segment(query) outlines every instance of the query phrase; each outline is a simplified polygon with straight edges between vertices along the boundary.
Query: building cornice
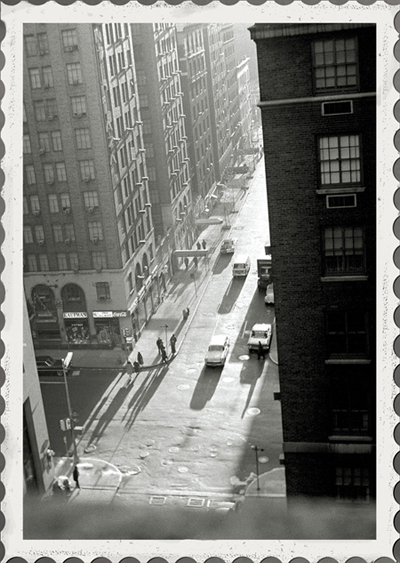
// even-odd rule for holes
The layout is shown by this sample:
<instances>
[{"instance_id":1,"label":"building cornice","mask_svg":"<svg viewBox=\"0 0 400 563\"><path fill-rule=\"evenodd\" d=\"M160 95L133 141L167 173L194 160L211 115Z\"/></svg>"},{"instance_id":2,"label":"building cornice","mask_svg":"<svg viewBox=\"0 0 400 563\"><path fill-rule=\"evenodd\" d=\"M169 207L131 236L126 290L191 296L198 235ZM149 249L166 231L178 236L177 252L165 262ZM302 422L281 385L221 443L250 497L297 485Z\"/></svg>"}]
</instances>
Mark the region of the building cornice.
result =
<instances>
[{"instance_id":1,"label":"building cornice","mask_svg":"<svg viewBox=\"0 0 400 563\"><path fill-rule=\"evenodd\" d=\"M360 93L354 93L336 94L321 96L312 96L300 98L279 99L275 100L263 101L259 101L257 105L261 108L266 107L274 106L291 105L305 103L319 103L329 101L347 100L351 100L367 98L372 98L376 97L376 92L364 92Z\"/></svg>"},{"instance_id":2,"label":"building cornice","mask_svg":"<svg viewBox=\"0 0 400 563\"><path fill-rule=\"evenodd\" d=\"M362 23L332 23L328 24L322 23L311 23L309 24L255 24L248 28L251 34L251 38L255 41L265 39L269 39L283 37L287 37L311 34L317 34L342 31L374 26L376 24Z\"/></svg>"}]
</instances>

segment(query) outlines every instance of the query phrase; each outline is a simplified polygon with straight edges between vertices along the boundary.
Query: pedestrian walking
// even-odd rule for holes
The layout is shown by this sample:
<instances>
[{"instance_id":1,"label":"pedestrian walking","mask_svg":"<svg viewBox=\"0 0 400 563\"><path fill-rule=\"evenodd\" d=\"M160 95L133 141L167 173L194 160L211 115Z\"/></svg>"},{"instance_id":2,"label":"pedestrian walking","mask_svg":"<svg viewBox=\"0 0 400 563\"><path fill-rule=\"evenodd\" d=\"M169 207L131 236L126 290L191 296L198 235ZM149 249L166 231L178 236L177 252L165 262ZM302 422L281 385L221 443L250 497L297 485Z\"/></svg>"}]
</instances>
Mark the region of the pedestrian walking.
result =
<instances>
[{"instance_id":1,"label":"pedestrian walking","mask_svg":"<svg viewBox=\"0 0 400 563\"><path fill-rule=\"evenodd\" d=\"M206 249L206 242L203 238L202 243L203 250L204 249Z\"/></svg>"},{"instance_id":2,"label":"pedestrian walking","mask_svg":"<svg viewBox=\"0 0 400 563\"><path fill-rule=\"evenodd\" d=\"M163 346L162 351L162 362L165 363L167 362L167 354L165 349Z\"/></svg>"},{"instance_id":3,"label":"pedestrian walking","mask_svg":"<svg viewBox=\"0 0 400 563\"><path fill-rule=\"evenodd\" d=\"M140 369L140 365L138 361L134 361L133 368L134 373L137 374L139 373Z\"/></svg>"},{"instance_id":4,"label":"pedestrian walking","mask_svg":"<svg viewBox=\"0 0 400 563\"><path fill-rule=\"evenodd\" d=\"M63 481L63 493L66 501L70 496L71 496L72 492L71 486L68 478L65 478Z\"/></svg>"},{"instance_id":5,"label":"pedestrian walking","mask_svg":"<svg viewBox=\"0 0 400 563\"><path fill-rule=\"evenodd\" d=\"M156 343L158 349L158 353L161 355L161 350L163 346L163 342L160 336L157 340Z\"/></svg>"},{"instance_id":6,"label":"pedestrian walking","mask_svg":"<svg viewBox=\"0 0 400 563\"><path fill-rule=\"evenodd\" d=\"M184 261L185 263L186 270L188 269L189 265L189 261L188 257L185 257Z\"/></svg>"},{"instance_id":7,"label":"pedestrian walking","mask_svg":"<svg viewBox=\"0 0 400 563\"><path fill-rule=\"evenodd\" d=\"M174 333L171 337L170 340L171 352L174 356L176 352L176 345L177 339Z\"/></svg>"},{"instance_id":8,"label":"pedestrian walking","mask_svg":"<svg viewBox=\"0 0 400 563\"><path fill-rule=\"evenodd\" d=\"M73 471L73 479L75 483L76 488L80 489L79 476L79 470L76 464Z\"/></svg>"},{"instance_id":9,"label":"pedestrian walking","mask_svg":"<svg viewBox=\"0 0 400 563\"><path fill-rule=\"evenodd\" d=\"M199 240L196 245L198 250L201 250L201 244Z\"/></svg>"},{"instance_id":10,"label":"pedestrian walking","mask_svg":"<svg viewBox=\"0 0 400 563\"><path fill-rule=\"evenodd\" d=\"M197 256L194 256L193 261L196 269L198 266L198 260Z\"/></svg>"},{"instance_id":11,"label":"pedestrian walking","mask_svg":"<svg viewBox=\"0 0 400 563\"><path fill-rule=\"evenodd\" d=\"M145 365L144 364L143 356L142 355L139 350L137 356L137 360L140 365L141 366Z\"/></svg>"},{"instance_id":12,"label":"pedestrian walking","mask_svg":"<svg viewBox=\"0 0 400 563\"><path fill-rule=\"evenodd\" d=\"M265 351L263 346L260 340L258 343L257 356L258 354L258 360L259 360L261 356L264 360L265 358Z\"/></svg>"},{"instance_id":13,"label":"pedestrian walking","mask_svg":"<svg viewBox=\"0 0 400 563\"><path fill-rule=\"evenodd\" d=\"M128 376L128 380L126 386L133 382L133 367L130 361L127 361L126 366L126 372Z\"/></svg>"}]
</instances>

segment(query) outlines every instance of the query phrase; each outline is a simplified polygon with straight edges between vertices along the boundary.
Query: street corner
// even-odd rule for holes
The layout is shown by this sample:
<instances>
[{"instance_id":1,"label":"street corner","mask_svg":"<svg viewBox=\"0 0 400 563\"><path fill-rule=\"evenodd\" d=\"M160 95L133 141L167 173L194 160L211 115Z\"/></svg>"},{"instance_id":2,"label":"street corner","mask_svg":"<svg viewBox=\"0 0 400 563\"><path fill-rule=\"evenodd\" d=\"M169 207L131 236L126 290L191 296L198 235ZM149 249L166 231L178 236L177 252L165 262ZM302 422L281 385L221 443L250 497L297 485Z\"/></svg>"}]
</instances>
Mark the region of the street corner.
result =
<instances>
[{"instance_id":1,"label":"street corner","mask_svg":"<svg viewBox=\"0 0 400 563\"><path fill-rule=\"evenodd\" d=\"M120 484L122 477L122 473L115 465L103 460L95 458L81 458L77 464L79 471L79 478L80 486L84 488L89 487L104 488L102 487L113 488L117 488Z\"/></svg>"}]
</instances>

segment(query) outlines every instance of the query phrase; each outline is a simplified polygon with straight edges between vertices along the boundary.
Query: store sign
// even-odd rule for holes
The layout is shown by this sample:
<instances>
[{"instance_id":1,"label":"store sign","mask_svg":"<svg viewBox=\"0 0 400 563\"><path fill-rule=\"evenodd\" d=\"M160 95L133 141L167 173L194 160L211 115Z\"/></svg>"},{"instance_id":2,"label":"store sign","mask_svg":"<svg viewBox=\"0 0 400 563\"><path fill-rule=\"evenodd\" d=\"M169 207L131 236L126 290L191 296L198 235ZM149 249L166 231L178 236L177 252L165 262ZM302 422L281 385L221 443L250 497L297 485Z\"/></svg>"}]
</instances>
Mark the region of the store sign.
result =
<instances>
[{"instance_id":1,"label":"store sign","mask_svg":"<svg viewBox=\"0 0 400 563\"><path fill-rule=\"evenodd\" d=\"M93 318L116 318L127 317L127 311L94 311L93 314Z\"/></svg>"},{"instance_id":2,"label":"store sign","mask_svg":"<svg viewBox=\"0 0 400 563\"><path fill-rule=\"evenodd\" d=\"M63 318L68 319L87 318L87 316L88 316L86 312L66 312L68 313L63 313Z\"/></svg>"}]
</instances>

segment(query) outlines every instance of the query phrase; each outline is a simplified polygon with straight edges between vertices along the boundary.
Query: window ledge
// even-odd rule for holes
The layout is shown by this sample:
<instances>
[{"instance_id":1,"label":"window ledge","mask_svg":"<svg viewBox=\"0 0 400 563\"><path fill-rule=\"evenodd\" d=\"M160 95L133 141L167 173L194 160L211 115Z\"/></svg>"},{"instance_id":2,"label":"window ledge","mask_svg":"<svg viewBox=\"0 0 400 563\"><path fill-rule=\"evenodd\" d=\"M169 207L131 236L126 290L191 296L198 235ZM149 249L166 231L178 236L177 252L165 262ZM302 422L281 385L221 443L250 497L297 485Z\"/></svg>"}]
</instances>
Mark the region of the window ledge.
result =
<instances>
[{"instance_id":1,"label":"window ledge","mask_svg":"<svg viewBox=\"0 0 400 563\"><path fill-rule=\"evenodd\" d=\"M368 280L368 276L363 274L359 275L355 274L356 275L340 275L322 276L321 278L321 282L333 282L362 281L366 281Z\"/></svg>"},{"instance_id":2,"label":"window ledge","mask_svg":"<svg viewBox=\"0 0 400 563\"><path fill-rule=\"evenodd\" d=\"M326 365L337 365L352 364L367 365L371 363L371 359L353 358L355 359L347 358L337 358L333 359L326 359L325 362Z\"/></svg>"},{"instance_id":3,"label":"window ledge","mask_svg":"<svg viewBox=\"0 0 400 563\"><path fill-rule=\"evenodd\" d=\"M328 188L320 188L316 190L316 193L320 195L343 194L361 193L365 191L365 187L361 187L360 186L356 187L342 187L332 188L334 187Z\"/></svg>"},{"instance_id":4,"label":"window ledge","mask_svg":"<svg viewBox=\"0 0 400 563\"><path fill-rule=\"evenodd\" d=\"M328 436L328 439L333 442L372 442L373 440L374 439L370 436L353 435L330 435L332 436Z\"/></svg>"}]
</instances>

